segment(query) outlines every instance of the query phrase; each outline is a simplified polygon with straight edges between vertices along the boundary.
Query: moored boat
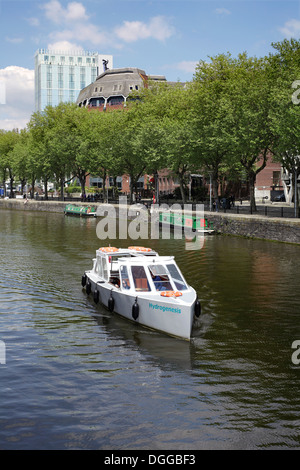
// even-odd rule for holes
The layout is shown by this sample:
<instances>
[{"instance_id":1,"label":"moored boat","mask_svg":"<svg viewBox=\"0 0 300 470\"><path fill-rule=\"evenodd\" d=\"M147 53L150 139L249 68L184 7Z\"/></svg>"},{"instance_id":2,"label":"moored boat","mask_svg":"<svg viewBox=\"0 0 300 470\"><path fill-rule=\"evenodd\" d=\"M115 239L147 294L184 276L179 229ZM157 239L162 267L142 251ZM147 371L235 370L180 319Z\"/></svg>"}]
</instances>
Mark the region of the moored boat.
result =
<instances>
[{"instance_id":1,"label":"moored boat","mask_svg":"<svg viewBox=\"0 0 300 470\"><path fill-rule=\"evenodd\" d=\"M186 228L190 229L194 232L202 234L211 234L215 232L212 226L207 219L198 217L191 215L183 215L179 213L168 211L163 211L165 212L160 212L159 217L159 221L161 225L169 225L174 228L175 227L179 227L183 229Z\"/></svg>"},{"instance_id":2,"label":"moored boat","mask_svg":"<svg viewBox=\"0 0 300 470\"><path fill-rule=\"evenodd\" d=\"M97 215L96 211L96 207L88 205L89 206L79 206L72 204L67 204L64 210L65 215L72 215L88 217L96 217Z\"/></svg>"},{"instance_id":3,"label":"moored boat","mask_svg":"<svg viewBox=\"0 0 300 470\"><path fill-rule=\"evenodd\" d=\"M100 302L109 309L128 319L147 327L161 331L170 335L190 340L194 321L200 314L201 306L195 290L187 284L175 261L174 256L159 256L157 252L145 247L132 246L125 249L110 247L99 248L96 252L96 256L93 260L93 268L82 275L82 285L86 290L87 295L92 293L95 303Z\"/></svg>"}]
</instances>

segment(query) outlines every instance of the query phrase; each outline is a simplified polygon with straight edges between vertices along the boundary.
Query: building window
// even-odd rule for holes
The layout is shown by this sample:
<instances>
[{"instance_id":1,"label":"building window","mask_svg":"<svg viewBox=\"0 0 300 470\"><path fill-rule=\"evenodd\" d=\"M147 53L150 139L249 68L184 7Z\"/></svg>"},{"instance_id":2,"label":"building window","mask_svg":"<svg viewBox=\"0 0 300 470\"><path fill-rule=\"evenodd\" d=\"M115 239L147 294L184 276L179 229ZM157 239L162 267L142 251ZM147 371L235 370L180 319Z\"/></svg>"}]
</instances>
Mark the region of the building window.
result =
<instances>
[{"instance_id":1,"label":"building window","mask_svg":"<svg viewBox=\"0 0 300 470\"><path fill-rule=\"evenodd\" d=\"M96 67L92 67L91 74L91 78L92 82L96 80L97 72L97 71Z\"/></svg>"},{"instance_id":2,"label":"building window","mask_svg":"<svg viewBox=\"0 0 300 470\"><path fill-rule=\"evenodd\" d=\"M273 171L273 186L279 186L280 182L280 171Z\"/></svg>"}]
</instances>

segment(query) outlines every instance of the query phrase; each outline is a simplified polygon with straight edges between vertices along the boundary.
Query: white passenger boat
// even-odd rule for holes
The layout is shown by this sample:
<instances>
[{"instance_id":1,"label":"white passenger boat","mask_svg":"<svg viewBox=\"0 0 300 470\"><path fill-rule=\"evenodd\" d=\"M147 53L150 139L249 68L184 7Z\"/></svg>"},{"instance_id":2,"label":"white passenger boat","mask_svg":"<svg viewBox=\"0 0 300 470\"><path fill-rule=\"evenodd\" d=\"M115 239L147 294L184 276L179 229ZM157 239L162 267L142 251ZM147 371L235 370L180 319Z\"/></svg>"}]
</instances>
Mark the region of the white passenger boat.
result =
<instances>
[{"instance_id":1,"label":"white passenger boat","mask_svg":"<svg viewBox=\"0 0 300 470\"><path fill-rule=\"evenodd\" d=\"M190 340L194 319L200 315L201 305L195 290L186 283L175 261L173 256L159 256L158 253L148 248L133 246L126 249L107 247L99 248L96 252L96 256L93 260L93 268L82 275L82 284L88 294L92 293L95 303L100 302L111 310L124 317L144 326L164 332L170 335Z\"/></svg>"}]
</instances>

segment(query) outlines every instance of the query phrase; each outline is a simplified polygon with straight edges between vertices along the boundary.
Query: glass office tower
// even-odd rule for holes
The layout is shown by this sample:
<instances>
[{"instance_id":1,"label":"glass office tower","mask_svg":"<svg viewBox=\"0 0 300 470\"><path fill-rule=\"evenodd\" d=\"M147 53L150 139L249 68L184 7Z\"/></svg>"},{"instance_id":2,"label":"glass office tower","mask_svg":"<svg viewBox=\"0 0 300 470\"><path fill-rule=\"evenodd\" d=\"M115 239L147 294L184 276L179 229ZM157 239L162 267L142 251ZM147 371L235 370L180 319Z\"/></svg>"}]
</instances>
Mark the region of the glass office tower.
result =
<instances>
[{"instance_id":1,"label":"glass office tower","mask_svg":"<svg viewBox=\"0 0 300 470\"><path fill-rule=\"evenodd\" d=\"M106 68L113 69L113 59L112 55L103 55L96 52L82 51L67 52L44 49L39 49L35 55L35 111L41 111L48 105L56 106L61 102L76 102L79 92L88 85L96 80L97 76L103 72Z\"/></svg>"}]
</instances>

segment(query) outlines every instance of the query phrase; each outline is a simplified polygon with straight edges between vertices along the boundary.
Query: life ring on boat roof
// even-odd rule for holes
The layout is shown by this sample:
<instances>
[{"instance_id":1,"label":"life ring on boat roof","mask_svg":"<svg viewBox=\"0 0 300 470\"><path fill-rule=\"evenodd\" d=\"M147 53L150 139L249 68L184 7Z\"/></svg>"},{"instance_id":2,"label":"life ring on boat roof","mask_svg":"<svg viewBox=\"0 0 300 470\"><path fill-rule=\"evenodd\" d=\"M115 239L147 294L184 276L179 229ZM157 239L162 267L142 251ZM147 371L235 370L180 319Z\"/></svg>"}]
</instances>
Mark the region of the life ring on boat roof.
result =
<instances>
[{"instance_id":1,"label":"life ring on boat roof","mask_svg":"<svg viewBox=\"0 0 300 470\"><path fill-rule=\"evenodd\" d=\"M152 251L151 248L149 248L138 246L131 246L127 248L130 250L132 250L140 252L150 252Z\"/></svg>"},{"instance_id":2,"label":"life ring on boat roof","mask_svg":"<svg viewBox=\"0 0 300 470\"><path fill-rule=\"evenodd\" d=\"M182 293L178 291L162 291L160 294L161 296L165 297L169 297L176 296L174 297L182 296Z\"/></svg>"},{"instance_id":3,"label":"life ring on boat roof","mask_svg":"<svg viewBox=\"0 0 300 470\"><path fill-rule=\"evenodd\" d=\"M106 253L111 253L120 251L119 250L119 249L115 247L102 247L98 249L100 250L99 251Z\"/></svg>"}]
</instances>

